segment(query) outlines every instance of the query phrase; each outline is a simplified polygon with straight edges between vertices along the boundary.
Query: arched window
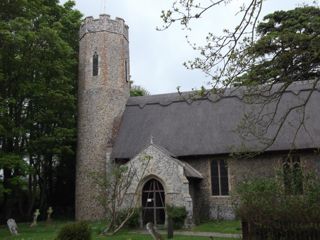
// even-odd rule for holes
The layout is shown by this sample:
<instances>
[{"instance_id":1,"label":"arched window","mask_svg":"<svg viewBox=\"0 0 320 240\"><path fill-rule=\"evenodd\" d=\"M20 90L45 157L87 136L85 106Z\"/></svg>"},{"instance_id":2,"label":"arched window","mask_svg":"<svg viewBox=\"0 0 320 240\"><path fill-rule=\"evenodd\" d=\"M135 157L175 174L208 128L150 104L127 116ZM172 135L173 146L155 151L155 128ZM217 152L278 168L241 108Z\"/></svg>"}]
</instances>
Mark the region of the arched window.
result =
<instances>
[{"instance_id":1,"label":"arched window","mask_svg":"<svg viewBox=\"0 0 320 240\"><path fill-rule=\"evenodd\" d=\"M92 70L93 76L97 76L99 71L99 57L96 51L93 56L93 62L92 60L93 66L93 72Z\"/></svg>"},{"instance_id":2,"label":"arched window","mask_svg":"<svg viewBox=\"0 0 320 240\"><path fill-rule=\"evenodd\" d=\"M290 195L299 195L303 194L303 174L301 166L300 159L299 155L289 155L291 156L287 156L283 157L283 171L284 185L286 193Z\"/></svg>"}]
</instances>

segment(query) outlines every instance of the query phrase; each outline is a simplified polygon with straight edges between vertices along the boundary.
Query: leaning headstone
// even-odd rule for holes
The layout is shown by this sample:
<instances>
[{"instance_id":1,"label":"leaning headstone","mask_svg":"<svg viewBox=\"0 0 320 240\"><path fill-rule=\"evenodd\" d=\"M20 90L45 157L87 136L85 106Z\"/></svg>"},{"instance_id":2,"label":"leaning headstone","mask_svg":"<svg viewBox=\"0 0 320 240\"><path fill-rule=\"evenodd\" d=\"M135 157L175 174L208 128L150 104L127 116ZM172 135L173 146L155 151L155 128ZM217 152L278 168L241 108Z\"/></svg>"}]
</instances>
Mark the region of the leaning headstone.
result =
<instances>
[{"instance_id":1,"label":"leaning headstone","mask_svg":"<svg viewBox=\"0 0 320 240\"><path fill-rule=\"evenodd\" d=\"M33 221L31 225L29 226L32 227L37 226L37 221L38 217L40 214L40 213L39 209L36 209L36 211L34 213Z\"/></svg>"},{"instance_id":2,"label":"leaning headstone","mask_svg":"<svg viewBox=\"0 0 320 240\"><path fill-rule=\"evenodd\" d=\"M51 223L52 219L51 220L51 216L53 212L53 211L52 207L49 207L47 211L47 223Z\"/></svg>"},{"instance_id":3,"label":"leaning headstone","mask_svg":"<svg viewBox=\"0 0 320 240\"><path fill-rule=\"evenodd\" d=\"M8 219L7 221L7 225L11 234L14 235L18 235L18 228L16 223L14 219Z\"/></svg>"},{"instance_id":4,"label":"leaning headstone","mask_svg":"<svg viewBox=\"0 0 320 240\"><path fill-rule=\"evenodd\" d=\"M157 232L156 231L154 227L153 223L150 222L146 224L146 228L154 240L163 240L162 236Z\"/></svg>"}]
</instances>

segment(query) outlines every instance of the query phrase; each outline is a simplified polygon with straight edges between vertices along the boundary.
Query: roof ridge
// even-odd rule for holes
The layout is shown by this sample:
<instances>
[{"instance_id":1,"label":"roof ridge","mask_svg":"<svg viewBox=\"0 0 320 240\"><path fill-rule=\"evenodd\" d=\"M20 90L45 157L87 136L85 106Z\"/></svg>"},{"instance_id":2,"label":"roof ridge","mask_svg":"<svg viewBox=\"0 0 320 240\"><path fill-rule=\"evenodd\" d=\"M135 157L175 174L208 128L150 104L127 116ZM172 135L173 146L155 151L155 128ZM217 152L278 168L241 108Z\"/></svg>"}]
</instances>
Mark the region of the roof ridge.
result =
<instances>
[{"instance_id":1,"label":"roof ridge","mask_svg":"<svg viewBox=\"0 0 320 240\"><path fill-rule=\"evenodd\" d=\"M263 98L269 97L273 94L278 94L275 88L280 88L284 83L279 83L270 86L266 85L262 85L254 87L250 90L246 87L236 87L221 89L221 93L212 93L210 89L204 96L198 94L198 91L191 91L171 93L157 94L153 95L141 96L130 97L126 105L127 106L138 106L141 110L147 105L153 105L168 106L174 103L185 102L188 104L192 104L194 102L207 100L214 103L218 102L224 99L236 98L241 101L248 97L259 96ZM284 89L283 93L291 93L297 96L302 92L313 90L314 91L320 92L320 85L319 80L307 80L292 83ZM258 89L262 90L268 94L255 93ZM252 93L244 94L249 91L253 91ZM316 86L313 86L315 82ZM304 88L300 87L304 85ZM219 91L220 89L216 90Z\"/></svg>"}]
</instances>

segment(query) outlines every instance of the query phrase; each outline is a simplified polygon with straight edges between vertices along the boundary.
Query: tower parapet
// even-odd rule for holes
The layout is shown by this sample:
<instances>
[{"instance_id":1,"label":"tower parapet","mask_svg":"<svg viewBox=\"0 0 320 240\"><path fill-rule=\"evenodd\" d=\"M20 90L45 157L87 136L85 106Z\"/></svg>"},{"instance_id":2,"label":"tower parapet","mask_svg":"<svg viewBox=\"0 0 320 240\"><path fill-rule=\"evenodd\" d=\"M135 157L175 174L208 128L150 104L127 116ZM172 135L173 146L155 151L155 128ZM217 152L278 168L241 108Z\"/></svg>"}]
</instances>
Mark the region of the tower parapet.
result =
<instances>
[{"instance_id":1,"label":"tower parapet","mask_svg":"<svg viewBox=\"0 0 320 240\"><path fill-rule=\"evenodd\" d=\"M121 18L116 17L115 19L111 19L110 15L106 14L101 14L99 18L97 19L92 18L94 17L86 17L83 22L80 28L79 35L80 39L82 39L87 33L100 32L107 32L119 34L123 35L127 40L129 40L128 31L128 25L126 25L124 20Z\"/></svg>"}]
</instances>

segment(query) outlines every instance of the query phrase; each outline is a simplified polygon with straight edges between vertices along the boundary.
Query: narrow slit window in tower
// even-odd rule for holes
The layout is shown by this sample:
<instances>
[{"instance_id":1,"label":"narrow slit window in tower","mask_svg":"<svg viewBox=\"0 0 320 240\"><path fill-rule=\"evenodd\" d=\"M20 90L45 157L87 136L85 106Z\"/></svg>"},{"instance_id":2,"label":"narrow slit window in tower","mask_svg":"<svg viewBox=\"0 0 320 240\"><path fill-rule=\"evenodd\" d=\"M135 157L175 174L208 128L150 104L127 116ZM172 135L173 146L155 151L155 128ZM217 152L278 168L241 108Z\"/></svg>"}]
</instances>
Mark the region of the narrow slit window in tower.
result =
<instances>
[{"instance_id":1,"label":"narrow slit window in tower","mask_svg":"<svg viewBox=\"0 0 320 240\"><path fill-rule=\"evenodd\" d=\"M93 76L97 76L98 75L99 67L99 57L96 51L93 56Z\"/></svg>"},{"instance_id":2,"label":"narrow slit window in tower","mask_svg":"<svg viewBox=\"0 0 320 240\"><path fill-rule=\"evenodd\" d=\"M127 83L129 81L128 70L128 62L129 61L125 60L125 78Z\"/></svg>"}]
</instances>

